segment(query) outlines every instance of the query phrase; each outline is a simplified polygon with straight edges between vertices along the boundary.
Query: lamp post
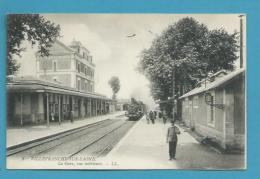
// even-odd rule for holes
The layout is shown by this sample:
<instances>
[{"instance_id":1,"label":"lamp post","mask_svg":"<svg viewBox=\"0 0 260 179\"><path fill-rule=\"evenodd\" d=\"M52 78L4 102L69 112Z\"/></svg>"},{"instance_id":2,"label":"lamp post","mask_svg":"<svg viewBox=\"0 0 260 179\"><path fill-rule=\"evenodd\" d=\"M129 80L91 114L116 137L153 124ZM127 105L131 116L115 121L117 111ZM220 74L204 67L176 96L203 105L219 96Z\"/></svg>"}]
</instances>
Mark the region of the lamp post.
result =
<instances>
[{"instance_id":1,"label":"lamp post","mask_svg":"<svg viewBox=\"0 0 260 179\"><path fill-rule=\"evenodd\" d=\"M172 92L173 93L172 96L173 110L173 114L172 118L173 116L172 120L175 121L175 65L173 65L172 70L172 89L173 87Z\"/></svg>"}]
</instances>

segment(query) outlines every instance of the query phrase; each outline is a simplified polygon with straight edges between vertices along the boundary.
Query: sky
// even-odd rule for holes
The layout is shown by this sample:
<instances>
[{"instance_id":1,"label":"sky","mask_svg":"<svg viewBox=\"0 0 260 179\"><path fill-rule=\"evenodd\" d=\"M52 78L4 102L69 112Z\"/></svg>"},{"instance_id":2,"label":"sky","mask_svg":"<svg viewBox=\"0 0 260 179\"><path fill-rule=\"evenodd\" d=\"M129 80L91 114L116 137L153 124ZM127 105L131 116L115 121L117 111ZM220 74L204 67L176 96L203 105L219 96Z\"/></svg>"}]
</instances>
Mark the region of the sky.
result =
<instances>
[{"instance_id":1,"label":"sky","mask_svg":"<svg viewBox=\"0 0 260 179\"><path fill-rule=\"evenodd\" d=\"M112 91L108 83L109 79L113 76L119 77L121 88L117 95L118 98L128 99L132 97L142 100L152 108L156 105L150 95L149 82L143 75L136 71L140 53L145 48L149 48L153 39L163 31L168 25L172 24L185 17L192 17L201 23L207 25L209 29L223 28L231 34L235 31L239 31L239 19L238 14L228 14L224 15L216 14L145 14L42 14L45 19L61 26L61 37L59 40L68 46L72 40L80 41L90 52L93 57L93 61L96 66L95 75L95 92L103 94L111 98ZM17 61L21 63L21 68L18 75L36 75L36 69L31 67L36 65L34 54L36 49L32 49L25 41L24 45L28 50L22 54L22 58ZM133 37L127 37L133 34L137 35Z\"/></svg>"}]
</instances>

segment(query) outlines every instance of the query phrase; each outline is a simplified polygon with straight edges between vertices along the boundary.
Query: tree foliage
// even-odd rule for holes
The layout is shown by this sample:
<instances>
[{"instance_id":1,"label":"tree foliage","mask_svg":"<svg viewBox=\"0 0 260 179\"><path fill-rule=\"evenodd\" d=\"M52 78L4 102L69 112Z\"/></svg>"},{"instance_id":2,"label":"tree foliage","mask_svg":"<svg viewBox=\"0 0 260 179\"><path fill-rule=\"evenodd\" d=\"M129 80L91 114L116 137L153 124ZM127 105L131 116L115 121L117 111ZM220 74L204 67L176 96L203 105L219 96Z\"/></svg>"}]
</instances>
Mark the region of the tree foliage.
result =
<instances>
[{"instance_id":1,"label":"tree foliage","mask_svg":"<svg viewBox=\"0 0 260 179\"><path fill-rule=\"evenodd\" d=\"M114 76L108 81L110 82L108 82L112 89L113 93L112 99L116 99L116 95L120 89L120 82L118 77Z\"/></svg>"},{"instance_id":2,"label":"tree foliage","mask_svg":"<svg viewBox=\"0 0 260 179\"><path fill-rule=\"evenodd\" d=\"M164 100L169 98L167 97L172 97L173 91L172 86L174 74L175 80L175 92L176 96L179 96L193 88L198 81L204 78L207 73L211 72L215 72L221 69L232 70L234 62L237 58L236 53L238 49L237 42L237 33L229 34L223 29L209 30L206 25L200 23L194 19L189 17L186 17L171 25L166 29L159 36L154 39L150 48L142 50L141 59L138 65L138 70L148 78L150 82L150 87L152 95L155 100Z\"/></svg>"},{"instance_id":3,"label":"tree foliage","mask_svg":"<svg viewBox=\"0 0 260 179\"><path fill-rule=\"evenodd\" d=\"M22 41L28 40L33 47L36 43L38 47L38 52L43 56L49 56L48 48L50 48L57 37L59 37L60 31L60 26L53 23L49 21L46 21L43 17L38 14L12 14L7 16L7 75L15 74L18 70L20 66L14 56L21 56L21 52L26 50L22 45Z\"/></svg>"}]
</instances>

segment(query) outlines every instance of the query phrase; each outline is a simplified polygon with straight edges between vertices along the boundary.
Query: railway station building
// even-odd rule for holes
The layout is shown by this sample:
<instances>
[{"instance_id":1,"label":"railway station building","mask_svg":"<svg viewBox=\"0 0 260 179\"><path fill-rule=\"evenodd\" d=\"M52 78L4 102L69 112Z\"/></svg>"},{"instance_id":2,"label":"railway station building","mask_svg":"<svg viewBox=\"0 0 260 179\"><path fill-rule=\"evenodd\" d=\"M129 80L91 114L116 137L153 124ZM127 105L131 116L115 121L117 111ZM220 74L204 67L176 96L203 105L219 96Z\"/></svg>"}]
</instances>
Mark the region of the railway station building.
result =
<instances>
[{"instance_id":1,"label":"railway station building","mask_svg":"<svg viewBox=\"0 0 260 179\"><path fill-rule=\"evenodd\" d=\"M232 72L221 71L211 76L205 81L201 81L196 88L185 94L179 98L181 100L182 108L182 121L191 129L203 137L206 137L217 144L224 149L229 150L229 149L234 150L244 151L245 147L245 128L246 124L245 119L245 71L243 68Z\"/></svg>"},{"instance_id":2,"label":"railway station building","mask_svg":"<svg viewBox=\"0 0 260 179\"><path fill-rule=\"evenodd\" d=\"M57 40L49 50L50 55L46 57L42 57L39 53L35 55L36 61L36 76L11 76L7 77L7 100L8 110L7 114L8 120L8 125L44 124L48 125L52 122L58 122L60 123L66 120L71 120L101 115L113 112L115 111L115 102L103 95L95 93L95 85L94 80L95 66L89 51L78 41L73 41L69 47Z\"/></svg>"},{"instance_id":3,"label":"railway station building","mask_svg":"<svg viewBox=\"0 0 260 179\"><path fill-rule=\"evenodd\" d=\"M89 92L94 92L94 80L95 66L92 60L92 56L91 56L89 51L78 41L72 41L71 45L67 47L67 46L60 41L56 40L52 47L49 50L50 55L43 57L37 53L36 56L36 72L37 78L46 80L50 81L54 81L69 87L73 88L78 91Z\"/></svg>"}]
</instances>

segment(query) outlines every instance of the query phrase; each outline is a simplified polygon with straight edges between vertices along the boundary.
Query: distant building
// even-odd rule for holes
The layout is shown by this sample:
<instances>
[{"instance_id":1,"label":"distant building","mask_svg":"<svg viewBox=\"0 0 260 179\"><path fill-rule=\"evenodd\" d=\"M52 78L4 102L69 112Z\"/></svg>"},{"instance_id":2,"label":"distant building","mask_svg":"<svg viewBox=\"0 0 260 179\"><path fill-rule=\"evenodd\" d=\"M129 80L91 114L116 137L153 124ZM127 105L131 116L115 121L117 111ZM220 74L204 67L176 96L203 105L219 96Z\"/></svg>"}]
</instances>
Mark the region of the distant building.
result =
<instances>
[{"instance_id":1,"label":"distant building","mask_svg":"<svg viewBox=\"0 0 260 179\"><path fill-rule=\"evenodd\" d=\"M114 106L114 101L110 99L103 95L92 93L81 92L69 87L49 81L37 79L34 77L9 77L7 80L7 95L8 99L7 102L8 108L7 112L8 120L8 125L42 124L44 123L48 125L52 122L61 122L74 119L91 117L105 114L115 111Z\"/></svg>"},{"instance_id":2,"label":"distant building","mask_svg":"<svg viewBox=\"0 0 260 179\"><path fill-rule=\"evenodd\" d=\"M51 122L57 122L61 123L62 121L95 116L106 114L115 111L115 101L112 100L103 95L98 94L94 92L95 86L94 81L95 65L94 65L89 51L78 41L73 41L69 47L57 40L49 50L50 55L46 57L42 57L38 52L36 55L37 77L23 77L11 76L7 78L8 112L8 125L15 125L36 124L47 123L48 126Z\"/></svg>"},{"instance_id":3,"label":"distant building","mask_svg":"<svg viewBox=\"0 0 260 179\"><path fill-rule=\"evenodd\" d=\"M225 149L235 149L244 150L245 146L245 69L240 69L233 72L228 73L224 71L221 71L209 77L207 81L203 81L198 84L197 88L194 89L180 97L182 105L182 119L186 125L201 135L210 138Z\"/></svg>"},{"instance_id":4,"label":"distant building","mask_svg":"<svg viewBox=\"0 0 260 179\"><path fill-rule=\"evenodd\" d=\"M42 57L38 52L36 55L36 63L37 67L36 72L38 78L50 81L55 81L67 86L71 87L79 91L94 92L95 85L94 82L95 65L93 64L92 57L87 49L78 41L73 41L69 47L65 45L60 41L56 40L52 47L49 50L50 55L46 57Z\"/></svg>"},{"instance_id":5,"label":"distant building","mask_svg":"<svg viewBox=\"0 0 260 179\"><path fill-rule=\"evenodd\" d=\"M131 102L130 101L129 99L117 99L117 107L116 107L118 111L127 111Z\"/></svg>"}]
</instances>

